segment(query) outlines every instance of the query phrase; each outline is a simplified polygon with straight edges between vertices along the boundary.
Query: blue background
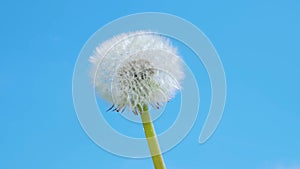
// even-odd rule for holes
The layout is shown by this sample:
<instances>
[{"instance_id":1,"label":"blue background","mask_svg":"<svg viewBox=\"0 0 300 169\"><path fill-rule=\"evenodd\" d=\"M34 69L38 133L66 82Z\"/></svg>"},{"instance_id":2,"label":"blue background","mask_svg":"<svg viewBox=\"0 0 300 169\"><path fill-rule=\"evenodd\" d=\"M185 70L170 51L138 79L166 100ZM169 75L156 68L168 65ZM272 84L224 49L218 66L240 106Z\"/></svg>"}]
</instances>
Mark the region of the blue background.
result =
<instances>
[{"instance_id":1,"label":"blue background","mask_svg":"<svg viewBox=\"0 0 300 169\"><path fill-rule=\"evenodd\" d=\"M0 102L1 108L0 127L0 168L7 169L23 168L34 169L63 169L67 168L80 169L118 168L122 169L141 168L153 168L151 159L131 159L115 156L101 149L89 139L80 126L73 107L72 96L72 75L76 59L83 45L94 32L107 23L122 16L138 12L154 11L170 13L189 20L203 31L216 47L224 66L227 79L228 94L224 115L219 127L211 139L203 145L198 144L198 136L204 122L209 104L209 84L207 76L203 72L203 90L201 96L203 107L190 134L172 150L164 154L165 161L168 168L175 169L189 168L222 169L300 169L300 110L299 103L300 89L299 70L300 58L299 42L300 36L300 2L296 0L215 1L144 0L134 1L61 1L57 0L49 1L29 1L1 0L0 5ZM106 115L112 122L116 115ZM115 125L125 131L126 126ZM136 130L142 131L141 126L136 125ZM161 129L157 125L159 133ZM188 54L183 51L182 55Z\"/></svg>"}]
</instances>

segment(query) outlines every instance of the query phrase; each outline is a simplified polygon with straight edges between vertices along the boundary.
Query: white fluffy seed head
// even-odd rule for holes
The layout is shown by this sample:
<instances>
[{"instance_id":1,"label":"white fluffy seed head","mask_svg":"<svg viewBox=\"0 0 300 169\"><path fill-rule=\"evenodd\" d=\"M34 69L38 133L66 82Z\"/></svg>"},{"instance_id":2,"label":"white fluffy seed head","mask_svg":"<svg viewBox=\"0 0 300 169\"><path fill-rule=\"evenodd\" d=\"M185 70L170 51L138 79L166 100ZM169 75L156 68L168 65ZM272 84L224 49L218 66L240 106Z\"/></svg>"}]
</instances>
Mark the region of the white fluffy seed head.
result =
<instances>
[{"instance_id":1,"label":"white fluffy seed head","mask_svg":"<svg viewBox=\"0 0 300 169\"><path fill-rule=\"evenodd\" d=\"M104 42L97 47L90 59L92 66L91 74L95 88L98 94L116 107L115 110L120 111L125 110L127 107L137 114L138 108L144 107L144 105L150 105L155 108L158 108L173 97L177 89L180 89L180 82L182 81L184 74L182 69L183 63L177 53L177 49L172 46L167 38L161 36L153 32L147 31L137 31L118 35Z\"/></svg>"}]
</instances>

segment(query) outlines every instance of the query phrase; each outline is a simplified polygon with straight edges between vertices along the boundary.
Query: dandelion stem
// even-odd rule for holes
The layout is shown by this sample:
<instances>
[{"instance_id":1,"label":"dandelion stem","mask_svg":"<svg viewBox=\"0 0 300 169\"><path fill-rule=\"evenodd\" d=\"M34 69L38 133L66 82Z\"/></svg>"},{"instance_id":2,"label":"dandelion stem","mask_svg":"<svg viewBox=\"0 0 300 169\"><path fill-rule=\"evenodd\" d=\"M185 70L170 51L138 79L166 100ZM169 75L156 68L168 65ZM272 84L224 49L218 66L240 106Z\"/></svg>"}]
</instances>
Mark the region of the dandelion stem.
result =
<instances>
[{"instance_id":1,"label":"dandelion stem","mask_svg":"<svg viewBox=\"0 0 300 169\"><path fill-rule=\"evenodd\" d=\"M166 168L164 162L160 149L155 130L152 123L150 115L148 109L148 107L144 105L142 109L140 105L139 108L140 113L141 111L141 116L143 124L144 130L148 144L152 158L152 159L155 169L164 169Z\"/></svg>"}]
</instances>

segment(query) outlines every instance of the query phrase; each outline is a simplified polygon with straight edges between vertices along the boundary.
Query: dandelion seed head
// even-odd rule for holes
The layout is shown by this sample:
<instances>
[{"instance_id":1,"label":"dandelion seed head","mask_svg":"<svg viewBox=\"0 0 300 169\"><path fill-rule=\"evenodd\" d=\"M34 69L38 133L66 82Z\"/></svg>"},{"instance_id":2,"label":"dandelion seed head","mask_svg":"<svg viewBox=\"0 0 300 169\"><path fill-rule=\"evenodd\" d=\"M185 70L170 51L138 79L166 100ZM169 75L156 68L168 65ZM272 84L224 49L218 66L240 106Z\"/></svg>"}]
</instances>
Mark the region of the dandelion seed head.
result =
<instances>
[{"instance_id":1,"label":"dandelion seed head","mask_svg":"<svg viewBox=\"0 0 300 169\"><path fill-rule=\"evenodd\" d=\"M180 89L180 83L184 76L182 68L183 67L181 59L177 53L177 49L173 47L168 39L153 32L149 31L137 31L118 35L108 40L97 46L93 54L90 58L90 62L92 63L92 69L91 74L96 91L104 99L116 106L116 110L120 111L128 108L136 113L139 106L146 105L150 105L155 108L158 108L173 97L178 89Z\"/></svg>"}]
</instances>

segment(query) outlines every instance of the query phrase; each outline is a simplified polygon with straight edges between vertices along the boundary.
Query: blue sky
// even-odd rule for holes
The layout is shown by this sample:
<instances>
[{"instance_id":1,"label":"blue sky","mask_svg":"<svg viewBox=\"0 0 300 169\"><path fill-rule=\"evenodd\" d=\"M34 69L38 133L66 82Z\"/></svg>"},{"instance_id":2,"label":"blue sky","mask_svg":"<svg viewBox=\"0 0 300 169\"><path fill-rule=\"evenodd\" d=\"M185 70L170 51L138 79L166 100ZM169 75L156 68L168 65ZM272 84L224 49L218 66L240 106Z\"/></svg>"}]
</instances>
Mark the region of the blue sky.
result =
<instances>
[{"instance_id":1,"label":"blue sky","mask_svg":"<svg viewBox=\"0 0 300 169\"><path fill-rule=\"evenodd\" d=\"M0 168L7 169L27 168L32 169L63 169L68 168L79 169L118 168L122 169L137 168L152 168L152 159L130 159L116 156L101 149L89 139L82 129L77 119L72 100L72 74L77 57L82 47L92 34L110 21L129 14L152 11L169 13L187 19L201 29L211 40L218 52L223 63L227 79L227 100L223 118L216 132L205 144L201 145L197 142L209 105L209 83L203 67L199 68L200 73L199 81L201 89L202 108L194 126L189 135L172 150L164 154L167 167L174 169L188 168L223 169L300 169L300 110L299 106L300 86L299 74L300 54L299 46L300 32L300 2L295 0L233 1L181 1L177 0L103 1L32 1L2 0L0 4L0 50L1 54L0 61L0 103L1 107L0 130ZM107 115L108 121L115 119L117 114ZM115 125L126 133L126 126ZM160 128L158 124L158 132L162 131L164 126ZM191 67L196 66L191 62Z\"/></svg>"}]
</instances>

